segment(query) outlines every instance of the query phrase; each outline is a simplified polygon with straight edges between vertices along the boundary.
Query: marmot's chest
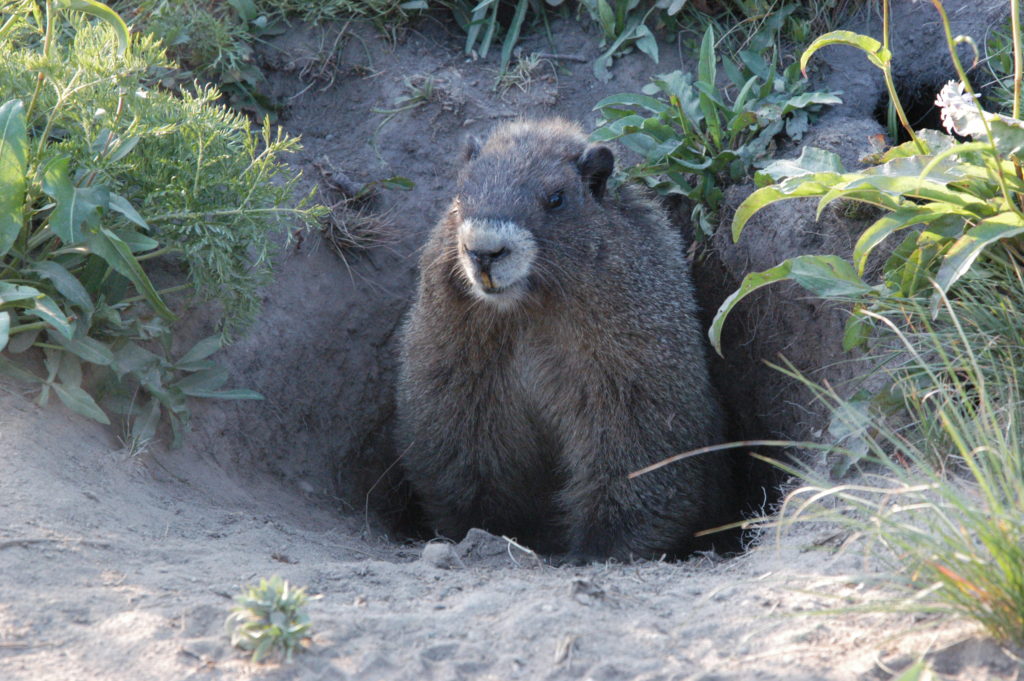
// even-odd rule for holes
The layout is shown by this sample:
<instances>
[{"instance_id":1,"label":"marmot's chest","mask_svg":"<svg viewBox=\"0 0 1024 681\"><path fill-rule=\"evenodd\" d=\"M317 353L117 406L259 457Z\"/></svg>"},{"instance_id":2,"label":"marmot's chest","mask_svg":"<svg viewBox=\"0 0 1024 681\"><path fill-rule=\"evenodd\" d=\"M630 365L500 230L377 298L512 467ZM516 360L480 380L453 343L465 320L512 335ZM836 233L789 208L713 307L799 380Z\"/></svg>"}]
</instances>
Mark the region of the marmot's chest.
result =
<instances>
[{"instance_id":1,"label":"marmot's chest","mask_svg":"<svg viewBox=\"0 0 1024 681\"><path fill-rule=\"evenodd\" d=\"M561 330L538 326L518 335L510 350L507 368L509 382L521 395L527 405L541 416L550 416L551 408L576 394L585 381L584 376L594 369L588 365L588 351L581 343L577 333L566 333Z\"/></svg>"}]
</instances>

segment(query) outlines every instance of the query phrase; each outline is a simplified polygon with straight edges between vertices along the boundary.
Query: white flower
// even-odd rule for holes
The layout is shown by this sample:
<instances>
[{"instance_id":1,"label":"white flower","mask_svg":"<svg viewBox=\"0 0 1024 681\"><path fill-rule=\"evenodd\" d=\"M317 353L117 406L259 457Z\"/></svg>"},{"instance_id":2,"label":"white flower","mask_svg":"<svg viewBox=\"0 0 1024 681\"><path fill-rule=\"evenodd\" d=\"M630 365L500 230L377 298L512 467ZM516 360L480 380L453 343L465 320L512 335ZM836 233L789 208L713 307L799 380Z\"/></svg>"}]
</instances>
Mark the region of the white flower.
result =
<instances>
[{"instance_id":1,"label":"white flower","mask_svg":"<svg viewBox=\"0 0 1024 681\"><path fill-rule=\"evenodd\" d=\"M940 108L943 125L950 134L954 132L960 136L971 137L984 137L986 133L981 111L975 103L976 95L966 94L964 84L956 81L949 81L938 94L935 105Z\"/></svg>"}]
</instances>

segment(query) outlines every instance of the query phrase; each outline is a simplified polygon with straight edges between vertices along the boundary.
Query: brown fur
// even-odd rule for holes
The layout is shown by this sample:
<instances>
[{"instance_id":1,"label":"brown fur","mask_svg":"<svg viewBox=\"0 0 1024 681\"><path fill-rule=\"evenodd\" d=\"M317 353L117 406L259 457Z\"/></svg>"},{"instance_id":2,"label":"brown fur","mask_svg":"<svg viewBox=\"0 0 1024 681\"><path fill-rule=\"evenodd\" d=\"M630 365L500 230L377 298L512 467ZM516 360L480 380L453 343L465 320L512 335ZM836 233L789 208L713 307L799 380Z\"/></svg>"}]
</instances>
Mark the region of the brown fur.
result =
<instances>
[{"instance_id":1,"label":"brown fur","mask_svg":"<svg viewBox=\"0 0 1024 681\"><path fill-rule=\"evenodd\" d=\"M672 455L722 440L723 423L709 378L689 271L680 240L658 208L626 186L611 196L604 192L613 157L606 147L588 146L579 127L560 120L509 123L498 128L481 148L471 147L450 210L433 230L423 253L418 294L404 328L398 410L403 448L401 463L433 526L439 533L459 540L471 526L514 537L543 552L568 552L582 558L682 556L703 545L692 534L726 521L733 491L729 469L720 453L694 457L629 481L626 474ZM517 299L495 306L477 289L460 256L460 224L467 219L485 225L514 222L533 238L537 253ZM550 197L560 190L563 202L552 210Z\"/></svg>"}]
</instances>

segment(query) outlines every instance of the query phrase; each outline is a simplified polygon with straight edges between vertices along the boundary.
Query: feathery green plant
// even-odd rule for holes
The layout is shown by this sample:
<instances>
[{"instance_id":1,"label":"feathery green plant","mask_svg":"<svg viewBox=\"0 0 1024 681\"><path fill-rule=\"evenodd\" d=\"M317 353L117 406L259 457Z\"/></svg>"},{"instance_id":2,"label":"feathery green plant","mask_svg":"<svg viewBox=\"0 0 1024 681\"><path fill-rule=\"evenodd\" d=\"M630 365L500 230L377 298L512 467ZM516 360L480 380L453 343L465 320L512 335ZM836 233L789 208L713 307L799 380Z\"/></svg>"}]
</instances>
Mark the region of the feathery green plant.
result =
<instances>
[{"instance_id":1,"label":"feathery green plant","mask_svg":"<svg viewBox=\"0 0 1024 681\"><path fill-rule=\"evenodd\" d=\"M0 353L0 371L39 386L41 404L54 392L70 409L107 424L112 410L132 419L131 437L144 441L154 436L161 414L167 414L178 443L188 418L186 397L259 398L253 391L222 390L228 375L209 358L223 343L219 334L173 358L173 325L184 305L171 295L192 291L223 306L223 334L235 335L257 316L259 306L258 287L269 280L271 233L296 221L313 224L322 211L294 205L295 177L288 174L278 157L298 143L265 124L261 136L253 136L245 119L213 104L218 94L211 87L178 96L150 87L153 70L167 65L162 49L150 38L130 35L119 16L100 2L20 2L0 27L0 50L6 57L0 69ZM43 371L16 356L33 347L44 351ZM87 11L102 21L92 24L67 10Z\"/></svg>"}]
</instances>

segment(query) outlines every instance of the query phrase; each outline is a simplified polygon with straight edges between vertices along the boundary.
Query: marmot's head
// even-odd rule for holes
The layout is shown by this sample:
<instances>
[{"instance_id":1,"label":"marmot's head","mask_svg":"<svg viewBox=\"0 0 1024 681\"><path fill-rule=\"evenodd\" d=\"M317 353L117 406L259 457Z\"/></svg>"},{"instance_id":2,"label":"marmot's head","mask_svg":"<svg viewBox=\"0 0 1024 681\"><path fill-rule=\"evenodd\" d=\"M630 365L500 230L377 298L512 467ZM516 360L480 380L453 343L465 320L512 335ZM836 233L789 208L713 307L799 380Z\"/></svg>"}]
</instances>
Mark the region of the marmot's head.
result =
<instances>
[{"instance_id":1,"label":"marmot's head","mask_svg":"<svg viewBox=\"0 0 1024 681\"><path fill-rule=\"evenodd\" d=\"M448 216L455 229L459 270L474 297L499 309L508 309L521 300L532 288L548 286L555 290L567 284L565 277L571 273L574 264L593 256L595 240L587 231L596 218L615 159L606 146L588 144L579 126L557 119L538 121L519 121L499 126L483 144L469 140L455 198Z\"/></svg>"}]
</instances>

